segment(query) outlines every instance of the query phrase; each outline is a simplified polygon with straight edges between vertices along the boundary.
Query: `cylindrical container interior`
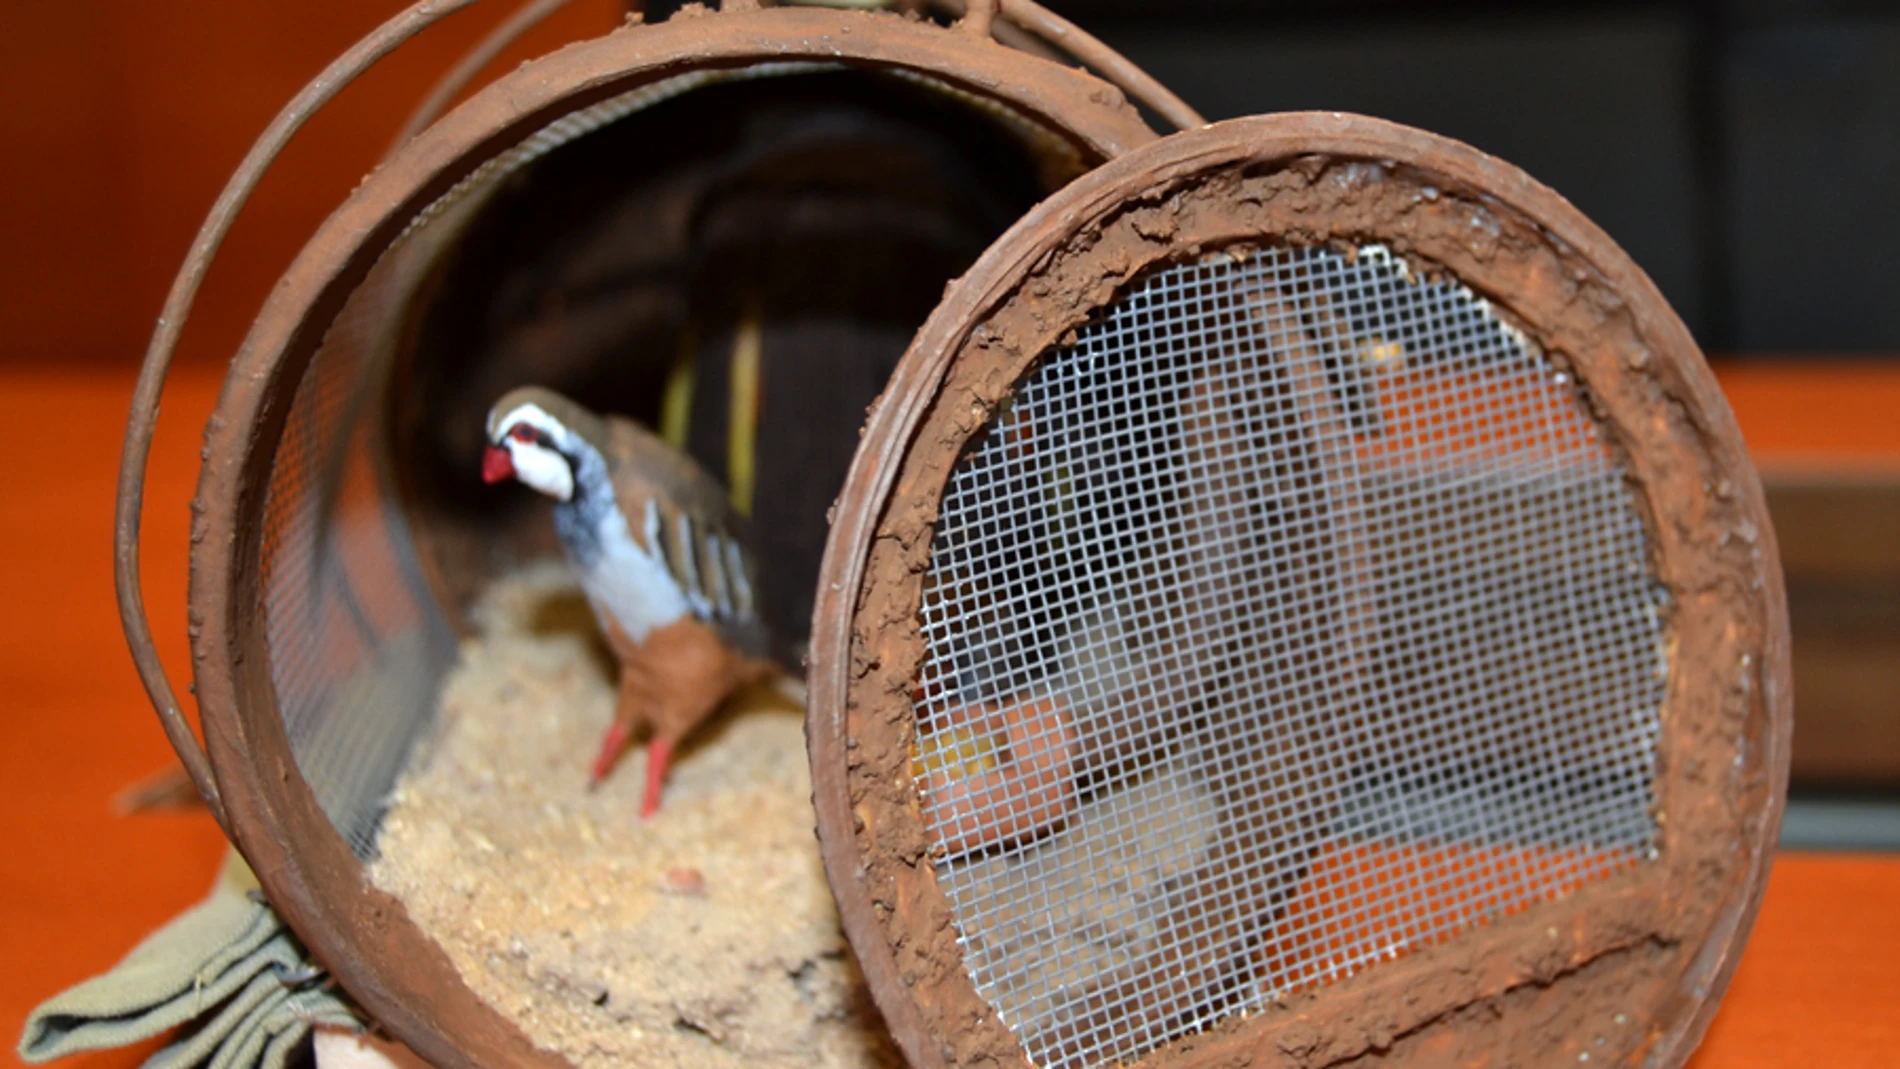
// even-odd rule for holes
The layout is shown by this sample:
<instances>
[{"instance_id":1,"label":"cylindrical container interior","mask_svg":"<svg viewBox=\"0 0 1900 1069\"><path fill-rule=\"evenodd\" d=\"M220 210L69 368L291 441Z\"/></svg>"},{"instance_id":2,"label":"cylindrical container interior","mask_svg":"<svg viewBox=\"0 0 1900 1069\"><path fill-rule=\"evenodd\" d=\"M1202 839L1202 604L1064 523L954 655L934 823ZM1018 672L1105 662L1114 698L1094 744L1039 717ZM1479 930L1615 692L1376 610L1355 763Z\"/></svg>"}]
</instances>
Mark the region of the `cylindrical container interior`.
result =
<instances>
[{"instance_id":1,"label":"cylindrical container interior","mask_svg":"<svg viewBox=\"0 0 1900 1069\"><path fill-rule=\"evenodd\" d=\"M363 877L392 784L428 732L469 604L491 577L556 546L544 515L480 483L483 414L504 390L534 382L652 425L725 480L759 529L766 611L788 660L801 654L830 507L855 448L866 410L945 287L1024 211L1066 181L1154 135L1117 90L1083 72L935 25L864 12L769 9L635 26L573 46L502 77L397 151L318 231L260 314L210 428L193 565L199 692L209 753L236 836L280 911L365 1008L439 1065L558 1064L467 991L440 950Z\"/></svg>"},{"instance_id":2,"label":"cylindrical container interior","mask_svg":"<svg viewBox=\"0 0 1900 1069\"><path fill-rule=\"evenodd\" d=\"M344 303L297 386L263 510L264 615L277 694L300 770L358 852L372 850L378 805L425 714L467 605L498 572L558 547L538 501L482 485L478 471L488 405L514 386L540 384L661 430L742 495L760 541L766 611L792 662L807 630L825 524L867 408L942 289L1010 222L1080 165L1073 146L926 82L825 64L790 63L679 77L610 98L564 117L479 169L421 211Z\"/></svg>"}]
</instances>

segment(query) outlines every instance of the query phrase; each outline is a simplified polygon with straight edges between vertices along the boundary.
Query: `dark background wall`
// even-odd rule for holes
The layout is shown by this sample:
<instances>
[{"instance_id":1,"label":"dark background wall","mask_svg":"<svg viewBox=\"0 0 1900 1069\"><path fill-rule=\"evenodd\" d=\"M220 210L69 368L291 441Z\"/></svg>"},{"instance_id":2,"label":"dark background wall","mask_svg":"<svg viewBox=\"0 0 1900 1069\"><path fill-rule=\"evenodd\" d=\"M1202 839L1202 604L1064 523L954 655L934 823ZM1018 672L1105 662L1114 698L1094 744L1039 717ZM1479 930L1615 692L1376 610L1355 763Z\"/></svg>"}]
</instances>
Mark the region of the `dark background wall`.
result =
<instances>
[{"instance_id":1,"label":"dark background wall","mask_svg":"<svg viewBox=\"0 0 1900 1069\"><path fill-rule=\"evenodd\" d=\"M1900 3L1755 0L1596 3L1485 0L1427 3L1381 0L1050 0L1055 7L1126 51L1212 117L1311 107L1366 112L1449 134L1515 162L1572 199L1617 238L1654 277L1712 352L1751 354L1900 353L1900 206ZM171 277L203 213L253 137L298 86L404 0L338 0L318 5L222 0L187 3L19 3L0 6L0 361L137 360ZM230 352L267 288L313 227L372 163L430 79L514 4L495 2L450 20L345 95L336 112L315 122L265 189L212 280L186 359L215 360ZM625 7L619 0L581 0L504 64L577 34L605 29Z\"/></svg>"},{"instance_id":2,"label":"dark background wall","mask_svg":"<svg viewBox=\"0 0 1900 1069\"><path fill-rule=\"evenodd\" d=\"M1453 136L1515 163L1564 194L1609 231L1657 281L1707 348L1724 353L1900 353L1900 123L1900 3L1727 0L1592 4L1551 2L1381 3L1368 0L1298 4L1258 0L1068 0L1062 9L1123 50L1213 118L1290 109L1350 110L1390 118Z\"/></svg>"}]
</instances>

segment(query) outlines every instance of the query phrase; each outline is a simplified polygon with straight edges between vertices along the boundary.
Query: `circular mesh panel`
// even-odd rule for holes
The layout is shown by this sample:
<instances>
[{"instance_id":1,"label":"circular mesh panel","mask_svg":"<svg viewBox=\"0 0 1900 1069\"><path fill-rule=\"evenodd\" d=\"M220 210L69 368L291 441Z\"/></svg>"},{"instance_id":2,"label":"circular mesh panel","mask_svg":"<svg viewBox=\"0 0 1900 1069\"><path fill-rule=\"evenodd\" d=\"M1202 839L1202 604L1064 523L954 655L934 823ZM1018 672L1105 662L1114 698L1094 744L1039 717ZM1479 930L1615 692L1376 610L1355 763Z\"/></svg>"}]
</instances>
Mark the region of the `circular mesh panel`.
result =
<instances>
[{"instance_id":1,"label":"circular mesh panel","mask_svg":"<svg viewBox=\"0 0 1900 1069\"><path fill-rule=\"evenodd\" d=\"M1573 379L1462 285L1419 277L1383 249L1282 248L1214 257L1151 274L1035 369L958 463L942 500L922 601L925 664L916 698L918 776L932 849L970 978L1039 1066L1078 1066L1135 1058L1177 1036L1427 946L1657 855L1652 781L1669 655L1643 517L1617 454L1602 440Z\"/></svg>"}]
</instances>

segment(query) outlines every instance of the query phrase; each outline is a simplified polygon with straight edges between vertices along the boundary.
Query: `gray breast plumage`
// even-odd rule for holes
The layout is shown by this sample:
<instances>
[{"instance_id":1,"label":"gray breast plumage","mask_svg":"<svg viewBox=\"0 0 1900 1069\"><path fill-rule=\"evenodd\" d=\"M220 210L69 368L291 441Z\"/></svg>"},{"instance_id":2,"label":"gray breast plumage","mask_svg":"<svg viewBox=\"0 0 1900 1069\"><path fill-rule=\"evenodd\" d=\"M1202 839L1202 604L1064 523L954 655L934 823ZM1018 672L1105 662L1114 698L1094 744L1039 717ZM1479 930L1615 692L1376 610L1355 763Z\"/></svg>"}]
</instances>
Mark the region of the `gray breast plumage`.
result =
<instances>
[{"instance_id":1,"label":"gray breast plumage","mask_svg":"<svg viewBox=\"0 0 1900 1069\"><path fill-rule=\"evenodd\" d=\"M649 631L689 616L713 627L727 641L748 653L762 654L768 644L756 594L758 588L755 557L721 516L702 516L647 488L645 480L630 477L612 478L605 458L590 446L583 446L574 458L576 492L572 499L556 507L555 524L563 545L598 616L619 626L633 642L643 641Z\"/></svg>"}]
</instances>

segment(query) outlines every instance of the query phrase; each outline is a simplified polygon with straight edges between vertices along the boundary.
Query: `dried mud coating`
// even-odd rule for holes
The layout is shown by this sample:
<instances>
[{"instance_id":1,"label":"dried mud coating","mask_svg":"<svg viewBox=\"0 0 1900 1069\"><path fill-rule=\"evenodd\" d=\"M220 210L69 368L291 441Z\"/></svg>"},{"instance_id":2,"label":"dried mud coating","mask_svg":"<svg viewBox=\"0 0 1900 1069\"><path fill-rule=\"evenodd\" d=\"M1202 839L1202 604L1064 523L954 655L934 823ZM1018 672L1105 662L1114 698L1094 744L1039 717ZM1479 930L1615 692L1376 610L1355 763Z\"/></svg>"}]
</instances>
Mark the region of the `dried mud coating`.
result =
<instances>
[{"instance_id":1,"label":"dried mud coating","mask_svg":"<svg viewBox=\"0 0 1900 1069\"><path fill-rule=\"evenodd\" d=\"M1241 257L1260 244L1388 247L1424 278L1448 274L1470 286L1587 388L1587 401L1641 488L1658 578L1671 592L1672 681L1659 744L1659 858L1542 906L1500 919L1447 942L1178 1040L1153 1059L1207 1067L1282 1065L1306 1069L1388 1059L1391 1063L1460 1064L1523 1064L1524 1043L1568 1040L1520 1032L1522 1020L1547 1017L1551 1027L1623 1017L1591 1060L1619 1064L1660 1048L1680 1057L1680 1029L1706 1010L1705 980L1734 958L1727 924L1750 913L1761 882L1764 814L1772 814L1785 722L1773 722L1785 689L1785 626L1760 494L1717 398L1693 380L1698 355L1656 297L1605 270L1516 209L1446 173L1350 155L1260 158L1249 126L1229 135L1238 162L1210 166L1215 151L1189 137L1143 196L1085 178L1049 210L1049 244L965 280L976 291L1024 272L966 325L927 325L890 395L928 389L934 396L914 425L875 423L865 449L903 449L865 545L843 678L845 791L870 917L889 947L873 968L900 981L904 1036L929 1060L928 1037L945 1037L943 1065L1023 1065L1022 1045L972 986L907 773L914 723L910 696L925 651L917 617L936 513L956 460L1034 363L1152 267L1217 252ZM1427 145L1464 170L1509 185L1500 165ZM1351 118L1296 115L1283 123L1328 133ZM1487 1024L1512 1007L1538 1007L1506 1028ZM1554 197L1508 186L1551 212ZM1544 1011L1569 999L1578 1004L1555 1017ZM837 523L852 528L849 499ZM844 896L854 918L861 899Z\"/></svg>"},{"instance_id":2,"label":"dried mud coating","mask_svg":"<svg viewBox=\"0 0 1900 1069\"><path fill-rule=\"evenodd\" d=\"M372 880L402 900L416 923L445 949L467 984L541 1046L581 1067L898 1066L846 946L818 859L799 707L775 690L750 691L681 749L658 817L639 821L644 755L630 751L599 791L586 791L587 763L613 709L610 667L582 598L562 567L544 564L494 584L476 609L479 636L468 640L443 690L440 734L401 779L382 832Z\"/></svg>"}]
</instances>

